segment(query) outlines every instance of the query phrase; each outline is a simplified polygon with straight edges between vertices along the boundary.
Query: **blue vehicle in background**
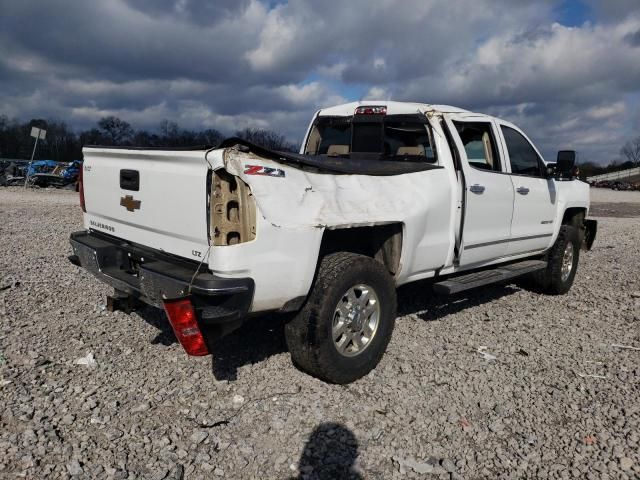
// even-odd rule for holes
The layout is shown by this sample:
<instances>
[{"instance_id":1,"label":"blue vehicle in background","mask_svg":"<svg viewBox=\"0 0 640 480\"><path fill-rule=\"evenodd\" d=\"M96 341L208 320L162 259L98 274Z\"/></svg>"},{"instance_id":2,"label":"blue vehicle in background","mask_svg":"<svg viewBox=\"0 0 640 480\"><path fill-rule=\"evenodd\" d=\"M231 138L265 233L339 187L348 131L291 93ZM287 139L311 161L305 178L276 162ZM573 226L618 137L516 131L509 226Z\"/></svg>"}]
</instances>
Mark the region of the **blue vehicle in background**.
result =
<instances>
[{"instance_id":1,"label":"blue vehicle in background","mask_svg":"<svg viewBox=\"0 0 640 480\"><path fill-rule=\"evenodd\" d=\"M24 185L25 179L25 172L28 178L28 185L42 187L66 187L71 185L75 186L82 166L82 160L75 160L71 162L58 162L51 160L38 160L33 162L29 165L27 160L0 161L0 185Z\"/></svg>"},{"instance_id":2,"label":"blue vehicle in background","mask_svg":"<svg viewBox=\"0 0 640 480\"><path fill-rule=\"evenodd\" d=\"M77 182L78 176L82 165L82 161L78 160L68 163L57 162L50 160L41 160L33 162L27 171L28 183L33 186L43 187L63 187L68 186Z\"/></svg>"},{"instance_id":3,"label":"blue vehicle in background","mask_svg":"<svg viewBox=\"0 0 640 480\"><path fill-rule=\"evenodd\" d=\"M50 173L54 171L61 163L51 160L39 160L33 162L28 166L27 171L27 176L32 177L37 174L44 173Z\"/></svg>"},{"instance_id":4,"label":"blue vehicle in background","mask_svg":"<svg viewBox=\"0 0 640 480\"><path fill-rule=\"evenodd\" d=\"M65 179L71 182L77 181L80 171L82 167L82 160L76 160L72 162L63 170L62 175Z\"/></svg>"}]
</instances>

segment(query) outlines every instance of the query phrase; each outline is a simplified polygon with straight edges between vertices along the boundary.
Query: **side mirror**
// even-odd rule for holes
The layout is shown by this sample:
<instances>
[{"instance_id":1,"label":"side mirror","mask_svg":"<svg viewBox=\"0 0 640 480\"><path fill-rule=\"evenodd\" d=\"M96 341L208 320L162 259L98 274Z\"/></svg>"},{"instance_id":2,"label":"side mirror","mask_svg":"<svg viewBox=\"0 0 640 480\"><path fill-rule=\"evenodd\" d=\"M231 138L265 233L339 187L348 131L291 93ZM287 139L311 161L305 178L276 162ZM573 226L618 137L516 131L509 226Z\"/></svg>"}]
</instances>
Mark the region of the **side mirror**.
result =
<instances>
[{"instance_id":1,"label":"side mirror","mask_svg":"<svg viewBox=\"0 0 640 480\"><path fill-rule=\"evenodd\" d=\"M545 177L549 179L555 177L556 173L556 163L547 163L545 169Z\"/></svg>"},{"instance_id":2,"label":"side mirror","mask_svg":"<svg viewBox=\"0 0 640 480\"><path fill-rule=\"evenodd\" d=\"M556 168L556 172L562 177L569 177L569 178L573 175L573 171L576 161L576 152L572 150L563 150L558 152L557 157Z\"/></svg>"}]
</instances>

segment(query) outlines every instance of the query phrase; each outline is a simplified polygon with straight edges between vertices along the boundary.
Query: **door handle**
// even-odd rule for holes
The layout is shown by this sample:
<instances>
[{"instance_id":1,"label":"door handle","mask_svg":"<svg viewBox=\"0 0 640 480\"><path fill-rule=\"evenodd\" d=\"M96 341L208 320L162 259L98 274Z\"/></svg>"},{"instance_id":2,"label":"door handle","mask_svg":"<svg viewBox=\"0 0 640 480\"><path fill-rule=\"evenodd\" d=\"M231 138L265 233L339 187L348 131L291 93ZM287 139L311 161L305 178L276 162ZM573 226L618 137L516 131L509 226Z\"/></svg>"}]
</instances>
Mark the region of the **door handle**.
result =
<instances>
[{"instance_id":1,"label":"door handle","mask_svg":"<svg viewBox=\"0 0 640 480\"><path fill-rule=\"evenodd\" d=\"M473 184L475 185L471 185L469 188L470 191L477 194L481 194L485 191L485 187L481 185L477 184Z\"/></svg>"},{"instance_id":2,"label":"door handle","mask_svg":"<svg viewBox=\"0 0 640 480\"><path fill-rule=\"evenodd\" d=\"M530 189L525 187L520 187L516 190L519 194L523 195L527 195L529 193Z\"/></svg>"}]
</instances>

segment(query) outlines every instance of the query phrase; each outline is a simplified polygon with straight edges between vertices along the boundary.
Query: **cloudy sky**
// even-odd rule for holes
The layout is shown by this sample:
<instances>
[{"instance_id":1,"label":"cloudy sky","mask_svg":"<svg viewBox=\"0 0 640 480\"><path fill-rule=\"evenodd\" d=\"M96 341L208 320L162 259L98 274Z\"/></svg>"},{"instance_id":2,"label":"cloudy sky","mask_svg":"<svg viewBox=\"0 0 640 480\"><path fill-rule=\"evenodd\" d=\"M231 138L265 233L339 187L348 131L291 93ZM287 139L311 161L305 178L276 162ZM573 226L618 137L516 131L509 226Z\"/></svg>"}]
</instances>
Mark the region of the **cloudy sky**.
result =
<instances>
[{"instance_id":1,"label":"cloudy sky","mask_svg":"<svg viewBox=\"0 0 640 480\"><path fill-rule=\"evenodd\" d=\"M245 126L274 129L299 142L313 112L321 107L358 99L387 99L450 104L507 118L524 128L550 159L558 148L577 148L584 159L605 162L616 157L623 142L640 134L640 0L302 0L280 1L240 0L105 0L98 2L51 0L0 0L0 113L23 121L35 117L59 118L77 129L92 126L101 116L116 115L138 128L156 129L161 119L173 120L185 128L217 128L227 134Z\"/></svg>"}]
</instances>

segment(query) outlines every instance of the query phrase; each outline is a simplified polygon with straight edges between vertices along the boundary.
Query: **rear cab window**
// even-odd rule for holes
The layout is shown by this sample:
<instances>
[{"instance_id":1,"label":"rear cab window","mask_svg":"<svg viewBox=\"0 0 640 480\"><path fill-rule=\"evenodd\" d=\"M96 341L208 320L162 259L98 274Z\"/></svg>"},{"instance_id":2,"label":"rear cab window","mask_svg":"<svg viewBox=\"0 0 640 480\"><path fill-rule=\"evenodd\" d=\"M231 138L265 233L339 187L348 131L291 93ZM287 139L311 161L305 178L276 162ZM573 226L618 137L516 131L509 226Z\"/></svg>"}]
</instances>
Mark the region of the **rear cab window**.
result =
<instances>
[{"instance_id":1,"label":"rear cab window","mask_svg":"<svg viewBox=\"0 0 640 480\"><path fill-rule=\"evenodd\" d=\"M407 161L417 161L435 163L437 158L430 127L425 117L420 115L373 115L369 116L337 117L318 117L314 123L305 146L305 154L314 155L345 156L357 156L364 159Z\"/></svg>"}]
</instances>

